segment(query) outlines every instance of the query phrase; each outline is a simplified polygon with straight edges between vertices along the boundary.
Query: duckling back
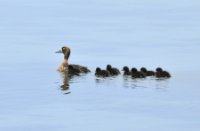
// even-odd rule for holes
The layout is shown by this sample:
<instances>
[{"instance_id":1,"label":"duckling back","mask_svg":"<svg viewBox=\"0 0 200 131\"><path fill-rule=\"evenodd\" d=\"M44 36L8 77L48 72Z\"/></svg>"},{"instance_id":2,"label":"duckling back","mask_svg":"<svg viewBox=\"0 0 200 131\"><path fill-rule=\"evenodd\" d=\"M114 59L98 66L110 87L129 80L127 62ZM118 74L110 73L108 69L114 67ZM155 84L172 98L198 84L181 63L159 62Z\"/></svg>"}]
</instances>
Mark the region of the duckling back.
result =
<instances>
[{"instance_id":1,"label":"duckling back","mask_svg":"<svg viewBox=\"0 0 200 131\"><path fill-rule=\"evenodd\" d=\"M115 68L114 69L111 65L107 65L106 69L109 73L110 72L111 75L119 75L120 73L119 69Z\"/></svg>"},{"instance_id":2,"label":"duckling back","mask_svg":"<svg viewBox=\"0 0 200 131\"><path fill-rule=\"evenodd\" d=\"M146 77L143 73L139 72L136 68L132 68L131 70L131 74L132 78L145 78Z\"/></svg>"},{"instance_id":3,"label":"duckling back","mask_svg":"<svg viewBox=\"0 0 200 131\"><path fill-rule=\"evenodd\" d=\"M101 68L97 67L95 72L95 76L100 77L109 77L110 75L110 73L106 70L101 70Z\"/></svg>"},{"instance_id":4,"label":"duckling back","mask_svg":"<svg viewBox=\"0 0 200 131\"><path fill-rule=\"evenodd\" d=\"M156 67L156 71L155 76L158 78L170 78L171 76L169 72L162 69L163 68L158 67L157 69Z\"/></svg>"},{"instance_id":5,"label":"duckling back","mask_svg":"<svg viewBox=\"0 0 200 131\"><path fill-rule=\"evenodd\" d=\"M155 74L155 72L150 70L148 70L144 67L143 66L140 70L140 72L144 74L146 76L154 76Z\"/></svg>"}]
</instances>

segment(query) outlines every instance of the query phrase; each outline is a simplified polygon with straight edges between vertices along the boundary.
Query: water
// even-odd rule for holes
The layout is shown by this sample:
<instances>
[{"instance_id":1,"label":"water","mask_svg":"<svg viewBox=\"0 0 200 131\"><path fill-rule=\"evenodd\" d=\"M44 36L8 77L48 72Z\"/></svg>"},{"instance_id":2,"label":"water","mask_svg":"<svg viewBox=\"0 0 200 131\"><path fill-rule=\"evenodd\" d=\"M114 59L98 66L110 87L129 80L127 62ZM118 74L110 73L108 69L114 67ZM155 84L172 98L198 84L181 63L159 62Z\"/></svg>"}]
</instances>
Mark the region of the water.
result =
<instances>
[{"instance_id":1,"label":"water","mask_svg":"<svg viewBox=\"0 0 200 131\"><path fill-rule=\"evenodd\" d=\"M134 0L115 1L107 0L96 1L88 0L74 0L42 1L36 0L32 1L18 0L0 0L0 14L1 18L0 25L0 70L1 74L0 83L0 130L6 131L45 130L56 130L60 131L67 130L71 131L78 130L83 130L90 131L97 130L114 131L151 130L158 131L162 130L183 131L198 131L200 127L200 109L199 94L200 90L198 86L200 66L198 59L200 47L199 42L200 24L199 12L200 2L194 0L186 1L175 0L171 1L164 0L160 1ZM115 78L99 79L94 76L94 71L97 66L104 68L108 63L121 69L125 65L139 68L144 66L152 70L159 66L171 72L172 78L165 80L157 80L153 78L134 80L130 78L125 78L121 75ZM81 64L90 68L92 72L86 75L75 77L69 80L69 90L61 88L65 79L56 69L64 57L54 53L64 45L68 46L72 49L72 53L70 57L70 63Z\"/></svg>"}]
</instances>

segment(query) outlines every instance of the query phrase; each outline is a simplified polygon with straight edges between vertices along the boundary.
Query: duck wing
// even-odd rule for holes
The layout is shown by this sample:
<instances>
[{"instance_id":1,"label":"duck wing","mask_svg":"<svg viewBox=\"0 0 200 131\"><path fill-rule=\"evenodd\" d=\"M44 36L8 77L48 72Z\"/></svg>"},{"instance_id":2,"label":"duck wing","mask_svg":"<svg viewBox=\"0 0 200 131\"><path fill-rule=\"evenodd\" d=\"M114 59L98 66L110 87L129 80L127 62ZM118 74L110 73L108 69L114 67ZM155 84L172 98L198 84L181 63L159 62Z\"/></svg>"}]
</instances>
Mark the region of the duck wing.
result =
<instances>
[{"instance_id":1,"label":"duck wing","mask_svg":"<svg viewBox=\"0 0 200 131\"><path fill-rule=\"evenodd\" d=\"M87 73L91 71L87 68L87 67L75 64L69 64L69 70L72 70L73 72L80 73Z\"/></svg>"}]
</instances>

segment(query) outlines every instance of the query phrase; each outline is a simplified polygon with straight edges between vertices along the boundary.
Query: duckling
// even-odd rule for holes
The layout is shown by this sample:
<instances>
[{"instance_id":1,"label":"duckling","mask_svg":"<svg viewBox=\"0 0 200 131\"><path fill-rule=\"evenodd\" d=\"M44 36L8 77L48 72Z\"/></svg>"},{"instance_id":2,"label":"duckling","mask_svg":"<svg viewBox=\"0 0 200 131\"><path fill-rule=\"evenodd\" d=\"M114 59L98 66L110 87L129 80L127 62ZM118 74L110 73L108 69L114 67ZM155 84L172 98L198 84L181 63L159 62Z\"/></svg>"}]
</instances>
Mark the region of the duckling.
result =
<instances>
[{"instance_id":1,"label":"duckling","mask_svg":"<svg viewBox=\"0 0 200 131\"><path fill-rule=\"evenodd\" d=\"M145 75L137 70L136 68L132 68L131 70L131 74L132 78L145 78Z\"/></svg>"},{"instance_id":2,"label":"duckling","mask_svg":"<svg viewBox=\"0 0 200 131\"><path fill-rule=\"evenodd\" d=\"M97 67L95 72L95 76L100 77L109 77L110 75L109 71L105 70L101 70L101 68Z\"/></svg>"},{"instance_id":3,"label":"duckling","mask_svg":"<svg viewBox=\"0 0 200 131\"><path fill-rule=\"evenodd\" d=\"M155 74L155 72L153 71L148 70L144 67L143 66L140 70L140 72L144 74L146 76L154 76Z\"/></svg>"},{"instance_id":4,"label":"duckling","mask_svg":"<svg viewBox=\"0 0 200 131\"><path fill-rule=\"evenodd\" d=\"M107 72L108 70L112 76L115 75L119 75L120 73L120 72L117 68L113 68L112 66L108 64L106 68Z\"/></svg>"},{"instance_id":5,"label":"duckling","mask_svg":"<svg viewBox=\"0 0 200 131\"><path fill-rule=\"evenodd\" d=\"M157 67L156 70L156 77L159 78L163 77L162 73L163 71L164 70L160 67Z\"/></svg>"},{"instance_id":6,"label":"duckling","mask_svg":"<svg viewBox=\"0 0 200 131\"><path fill-rule=\"evenodd\" d=\"M123 72L124 70L124 74L122 75L131 75L131 73L128 67L126 66L124 66L122 70Z\"/></svg>"},{"instance_id":7,"label":"duckling","mask_svg":"<svg viewBox=\"0 0 200 131\"><path fill-rule=\"evenodd\" d=\"M164 70L160 67L156 68L156 74L155 74L157 78L170 78L171 77L170 73Z\"/></svg>"},{"instance_id":8,"label":"duckling","mask_svg":"<svg viewBox=\"0 0 200 131\"><path fill-rule=\"evenodd\" d=\"M167 71L163 71L163 73L166 78L170 78L171 76L169 72Z\"/></svg>"},{"instance_id":9,"label":"duckling","mask_svg":"<svg viewBox=\"0 0 200 131\"><path fill-rule=\"evenodd\" d=\"M73 73L77 74L80 73L87 73L91 71L87 68L87 67L79 65L74 64L70 64L69 65L68 60L70 56L71 51L69 47L63 46L65 47L62 47L61 51L57 51L56 53L63 53L64 55L64 59L60 66L59 65L58 71L63 72L67 71Z\"/></svg>"}]
</instances>

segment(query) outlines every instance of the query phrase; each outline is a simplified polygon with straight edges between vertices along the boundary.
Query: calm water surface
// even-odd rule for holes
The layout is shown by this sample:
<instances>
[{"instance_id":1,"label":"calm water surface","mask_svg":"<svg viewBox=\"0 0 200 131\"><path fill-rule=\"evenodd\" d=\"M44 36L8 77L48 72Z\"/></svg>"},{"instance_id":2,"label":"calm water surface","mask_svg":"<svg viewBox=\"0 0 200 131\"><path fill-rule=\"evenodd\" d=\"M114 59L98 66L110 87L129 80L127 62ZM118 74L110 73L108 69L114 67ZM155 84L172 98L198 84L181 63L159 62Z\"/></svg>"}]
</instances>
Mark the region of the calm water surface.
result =
<instances>
[{"instance_id":1,"label":"calm water surface","mask_svg":"<svg viewBox=\"0 0 200 131\"><path fill-rule=\"evenodd\" d=\"M31 0L27 1L23 0L0 0L0 70L1 74L0 81L0 130L5 131L24 131L28 130L33 131L42 131L46 130L55 131L73 131L77 130L90 131L131 131L135 130L150 131L199 131L200 127L200 89L198 85L199 80L200 62L198 61L200 54L200 16L200 2L194 0L186 1L176 0L172 1L164 0L156 0L152 1L142 0L118 0L114 1L110 0L69 0L47 1ZM104 68L108 63L120 69L125 65L139 68L143 66L153 70L159 66L171 72L172 78L165 80L157 80L154 78L138 79L134 80L121 75L113 78L102 79L94 77L94 71L97 66ZM81 64L90 68L92 72L88 74L68 79L56 70L63 58L63 55L54 53L64 45L69 46L72 50L70 59L70 63ZM70 88L62 88L67 81Z\"/></svg>"}]
</instances>

